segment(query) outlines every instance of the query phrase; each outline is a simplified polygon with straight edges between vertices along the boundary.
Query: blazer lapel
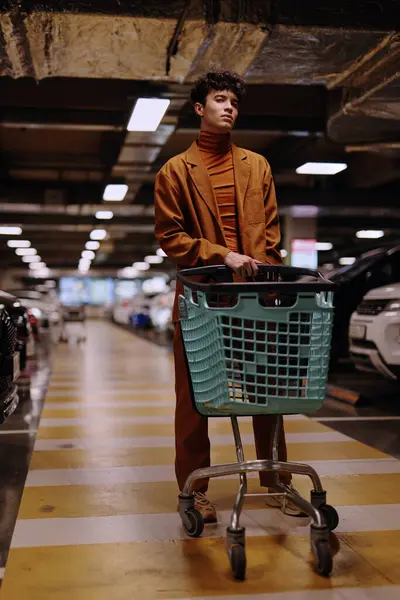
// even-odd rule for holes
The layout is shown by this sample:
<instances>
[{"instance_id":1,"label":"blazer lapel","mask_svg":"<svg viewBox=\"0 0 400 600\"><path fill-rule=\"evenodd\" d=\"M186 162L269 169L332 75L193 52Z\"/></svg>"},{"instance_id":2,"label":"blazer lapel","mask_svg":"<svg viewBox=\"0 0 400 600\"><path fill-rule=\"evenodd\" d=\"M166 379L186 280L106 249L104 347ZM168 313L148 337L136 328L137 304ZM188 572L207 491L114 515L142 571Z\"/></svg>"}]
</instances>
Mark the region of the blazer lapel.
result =
<instances>
[{"instance_id":1,"label":"blazer lapel","mask_svg":"<svg viewBox=\"0 0 400 600\"><path fill-rule=\"evenodd\" d=\"M189 174L197 190L204 201L207 205L213 216L220 226L222 231L222 224L220 219L219 212L213 188L210 177L204 164L197 146L196 140L194 141L187 151L186 154L186 159L189 166Z\"/></svg>"},{"instance_id":2,"label":"blazer lapel","mask_svg":"<svg viewBox=\"0 0 400 600\"><path fill-rule=\"evenodd\" d=\"M249 164L246 152L232 143L232 147L234 170L235 184L236 198L239 222L242 222L244 217L244 202L249 180L251 168Z\"/></svg>"}]
</instances>

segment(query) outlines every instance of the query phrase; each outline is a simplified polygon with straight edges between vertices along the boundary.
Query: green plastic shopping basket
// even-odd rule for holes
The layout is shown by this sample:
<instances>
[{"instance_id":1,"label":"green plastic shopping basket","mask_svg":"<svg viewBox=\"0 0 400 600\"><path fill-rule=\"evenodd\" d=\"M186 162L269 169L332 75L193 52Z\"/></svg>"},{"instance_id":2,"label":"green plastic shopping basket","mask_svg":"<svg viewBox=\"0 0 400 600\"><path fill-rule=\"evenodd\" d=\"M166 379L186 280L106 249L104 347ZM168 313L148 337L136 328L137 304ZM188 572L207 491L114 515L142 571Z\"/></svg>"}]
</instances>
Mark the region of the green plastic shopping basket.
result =
<instances>
[{"instance_id":1,"label":"green plastic shopping basket","mask_svg":"<svg viewBox=\"0 0 400 600\"><path fill-rule=\"evenodd\" d=\"M322 404L325 398L333 318L333 291L336 285L323 277L318 271L281 266L259 265L259 274L254 281L234 282L232 271L224 265L181 270L176 277L184 283L184 295L179 295L179 312L181 329L196 409L204 416L219 416L265 414L281 414L315 412ZM204 283L190 278L199 275L214 282Z\"/></svg>"}]
</instances>

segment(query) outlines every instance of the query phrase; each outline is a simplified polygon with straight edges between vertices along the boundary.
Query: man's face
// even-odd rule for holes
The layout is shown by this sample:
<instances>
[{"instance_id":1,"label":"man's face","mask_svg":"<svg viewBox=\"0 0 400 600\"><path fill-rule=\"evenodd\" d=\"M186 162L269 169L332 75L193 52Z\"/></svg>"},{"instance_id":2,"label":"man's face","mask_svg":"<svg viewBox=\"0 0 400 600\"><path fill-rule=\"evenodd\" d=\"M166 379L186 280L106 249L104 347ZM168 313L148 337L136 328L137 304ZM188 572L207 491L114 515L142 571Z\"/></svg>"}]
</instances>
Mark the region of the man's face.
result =
<instances>
[{"instance_id":1,"label":"man's face","mask_svg":"<svg viewBox=\"0 0 400 600\"><path fill-rule=\"evenodd\" d=\"M205 106L199 103L195 103L195 111L202 119L201 129L214 133L227 133L231 131L236 121L238 114L238 100L236 95L231 90L218 91L212 90L207 96Z\"/></svg>"}]
</instances>

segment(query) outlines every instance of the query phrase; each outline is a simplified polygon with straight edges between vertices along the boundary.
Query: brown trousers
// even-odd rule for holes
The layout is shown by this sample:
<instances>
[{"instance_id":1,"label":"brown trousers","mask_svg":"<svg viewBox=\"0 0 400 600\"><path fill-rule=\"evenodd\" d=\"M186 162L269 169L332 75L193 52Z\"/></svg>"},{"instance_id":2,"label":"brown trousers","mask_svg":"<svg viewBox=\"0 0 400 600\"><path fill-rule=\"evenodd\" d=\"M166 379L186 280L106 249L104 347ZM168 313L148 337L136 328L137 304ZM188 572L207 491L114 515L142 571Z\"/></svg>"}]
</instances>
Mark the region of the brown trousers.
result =
<instances>
[{"instance_id":1,"label":"brown trousers","mask_svg":"<svg viewBox=\"0 0 400 600\"><path fill-rule=\"evenodd\" d=\"M193 406L188 373L180 327L179 323L175 324L174 342L176 407L175 418L175 438L176 452L175 469L177 481L181 491L185 482L190 473L197 469L210 466L210 441L208 435L208 419L197 412ZM253 427L255 439L256 454L258 459L269 459L271 450L273 427L273 417L268 415L253 416ZM287 451L283 425L280 432L278 455L280 461L287 461ZM260 472L260 484L264 487L272 487L274 480L274 474L270 472ZM196 490L203 492L208 490L208 480L198 480L195 485ZM287 484L292 480L290 474L282 473L279 480Z\"/></svg>"}]
</instances>

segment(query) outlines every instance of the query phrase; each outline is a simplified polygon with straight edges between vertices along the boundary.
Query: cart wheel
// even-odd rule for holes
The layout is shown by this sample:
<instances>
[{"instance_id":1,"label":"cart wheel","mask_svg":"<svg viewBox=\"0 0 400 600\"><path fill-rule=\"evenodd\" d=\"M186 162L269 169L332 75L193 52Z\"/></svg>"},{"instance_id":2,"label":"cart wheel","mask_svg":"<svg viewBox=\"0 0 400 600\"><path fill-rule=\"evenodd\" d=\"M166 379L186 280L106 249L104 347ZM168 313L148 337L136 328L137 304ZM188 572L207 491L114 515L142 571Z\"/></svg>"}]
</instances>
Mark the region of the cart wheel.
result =
<instances>
[{"instance_id":1,"label":"cart wheel","mask_svg":"<svg viewBox=\"0 0 400 600\"><path fill-rule=\"evenodd\" d=\"M204 522L203 518L201 514L196 508L186 510L182 519L183 526L187 534L191 537L200 537L203 531L204 527Z\"/></svg>"},{"instance_id":2,"label":"cart wheel","mask_svg":"<svg viewBox=\"0 0 400 600\"><path fill-rule=\"evenodd\" d=\"M325 576L330 576L333 567L332 552L329 541L322 539L316 542L312 546L313 551L316 563L316 569L319 574Z\"/></svg>"},{"instance_id":3,"label":"cart wheel","mask_svg":"<svg viewBox=\"0 0 400 600\"><path fill-rule=\"evenodd\" d=\"M245 547L239 544L234 544L229 550L229 557L232 570L235 579L240 580L245 580L246 564L246 558Z\"/></svg>"},{"instance_id":4,"label":"cart wheel","mask_svg":"<svg viewBox=\"0 0 400 600\"><path fill-rule=\"evenodd\" d=\"M326 525L330 531L334 531L337 527L339 523L339 516L336 510L333 506L325 504L319 507L319 510L323 517Z\"/></svg>"}]
</instances>

